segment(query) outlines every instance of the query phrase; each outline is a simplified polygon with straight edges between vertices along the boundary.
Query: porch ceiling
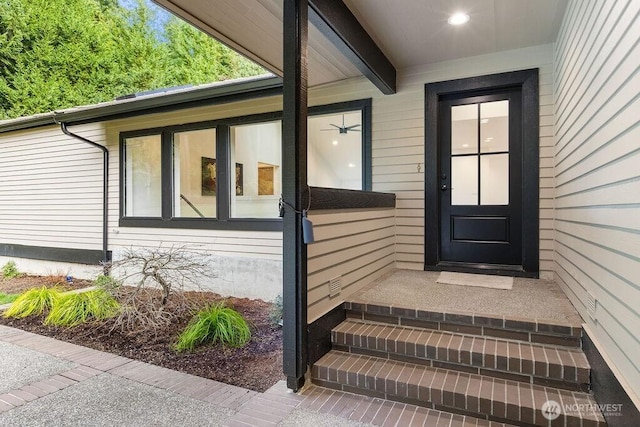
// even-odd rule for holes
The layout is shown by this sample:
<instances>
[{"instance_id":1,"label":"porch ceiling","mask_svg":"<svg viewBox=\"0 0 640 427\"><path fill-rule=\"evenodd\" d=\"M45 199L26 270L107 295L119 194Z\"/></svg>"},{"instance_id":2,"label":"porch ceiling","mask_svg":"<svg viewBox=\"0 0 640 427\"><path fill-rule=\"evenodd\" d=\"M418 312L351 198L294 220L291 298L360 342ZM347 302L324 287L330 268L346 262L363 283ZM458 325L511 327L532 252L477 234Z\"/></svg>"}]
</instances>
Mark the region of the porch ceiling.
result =
<instances>
[{"instance_id":1,"label":"porch ceiling","mask_svg":"<svg viewBox=\"0 0 640 427\"><path fill-rule=\"evenodd\" d=\"M342 0L397 69L555 42L568 0L403 0L399 1L379 0ZM277 74L282 75L282 0L153 0ZM360 75L356 67L314 27L309 25L309 84L313 86ZM471 16L470 22L460 27L451 27L446 20L454 11L464 11Z\"/></svg>"}]
</instances>

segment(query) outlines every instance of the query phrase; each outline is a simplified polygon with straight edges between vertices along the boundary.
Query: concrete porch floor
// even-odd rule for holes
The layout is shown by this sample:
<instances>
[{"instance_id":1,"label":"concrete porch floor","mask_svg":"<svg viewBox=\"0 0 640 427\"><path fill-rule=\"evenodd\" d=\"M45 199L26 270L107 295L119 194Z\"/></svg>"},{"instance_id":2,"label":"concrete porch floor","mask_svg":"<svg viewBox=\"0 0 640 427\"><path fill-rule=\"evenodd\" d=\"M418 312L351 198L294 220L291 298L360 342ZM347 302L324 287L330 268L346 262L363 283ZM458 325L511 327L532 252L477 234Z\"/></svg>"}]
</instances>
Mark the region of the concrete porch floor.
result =
<instances>
[{"instance_id":1,"label":"concrete porch floor","mask_svg":"<svg viewBox=\"0 0 640 427\"><path fill-rule=\"evenodd\" d=\"M417 309L419 310L478 315L495 315L507 318L522 319L533 321L544 321L578 327L584 322L560 287L552 281L533 279L515 278L512 290L505 290L468 286L447 285L436 283L439 272L404 270L395 270L368 285L347 299L351 302Z\"/></svg>"}]
</instances>

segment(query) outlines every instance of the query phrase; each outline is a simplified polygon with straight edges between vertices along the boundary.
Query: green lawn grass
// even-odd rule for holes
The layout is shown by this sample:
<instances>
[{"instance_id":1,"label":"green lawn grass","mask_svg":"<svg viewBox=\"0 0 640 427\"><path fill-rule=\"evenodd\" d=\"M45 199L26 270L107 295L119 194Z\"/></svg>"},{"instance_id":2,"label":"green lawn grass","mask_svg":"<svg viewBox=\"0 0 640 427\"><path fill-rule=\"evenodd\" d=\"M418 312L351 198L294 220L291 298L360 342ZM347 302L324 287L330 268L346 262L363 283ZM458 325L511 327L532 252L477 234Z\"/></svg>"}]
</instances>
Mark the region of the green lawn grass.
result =
<instances>
[{"instance_id":1,"label":"green lawn grass","mask_svg":"<svg viewBox=\"0 0 640 427\"><path fill-rule=\"evenodd\" d=\"M1 305L13 302L19 295L20 294L8 294L1 292L0 293L0 305Z\"/></svg>"}]
</instances>

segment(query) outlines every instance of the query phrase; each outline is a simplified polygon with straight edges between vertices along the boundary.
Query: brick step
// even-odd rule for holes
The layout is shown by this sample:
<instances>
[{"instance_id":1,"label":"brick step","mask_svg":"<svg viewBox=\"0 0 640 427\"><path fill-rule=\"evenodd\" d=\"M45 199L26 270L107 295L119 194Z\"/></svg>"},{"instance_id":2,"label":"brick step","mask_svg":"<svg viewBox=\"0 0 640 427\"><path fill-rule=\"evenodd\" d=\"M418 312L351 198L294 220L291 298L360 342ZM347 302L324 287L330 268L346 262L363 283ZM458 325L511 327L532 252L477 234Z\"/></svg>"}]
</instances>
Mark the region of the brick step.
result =
<instances>
[{"instance_id":1,"label":"brick step","mask_svg":"<svg viewBox=\"0 0 640 427\"><path fill-rule=\"evenodd\" d=\"M465 335L456 333L347 319L332 330L332 341L334 349L436 367L456 370L517 381L578 391L589 392L590 366L583 352L576 348L535 344L528 342L507 340L482 336Z\"/></svg>"},{"instance_id":2,"label":"brick step","mask_svg":"<svg viewBox=\"0 0 640 427\"><path fill-rule=\"evenodd\" d=\"M329 388L412 404L443 411L473 416L478 418L524 426L529 425L545 426L554 425L597 427L606 426L603 416L597 409L596 403L590 394L547 387L473 374L369 356L332 350L315 363L312 370L312 377L315 384ZM562 409L552 424L543 414L543 405L548 401L557 402ZM555 405L546 406L555 411Z\"/></svg>"},{"instance_id":3,"label":"brick step","mask_svg":"<svg viewBox=\"0 0 640 427\"><path fill-rule=\"evenodd\" d=\"M581 347L582 326L578 324L573 325L568 323L539 319L524 319L506 316L455 312L444 312L423 310L396 306L352 302L346 301L344 307L348 318L366 320L397 325L416 327L466 334L532 342L542 344L558 345L572 347Z\"/></svg>"}]
</instances>

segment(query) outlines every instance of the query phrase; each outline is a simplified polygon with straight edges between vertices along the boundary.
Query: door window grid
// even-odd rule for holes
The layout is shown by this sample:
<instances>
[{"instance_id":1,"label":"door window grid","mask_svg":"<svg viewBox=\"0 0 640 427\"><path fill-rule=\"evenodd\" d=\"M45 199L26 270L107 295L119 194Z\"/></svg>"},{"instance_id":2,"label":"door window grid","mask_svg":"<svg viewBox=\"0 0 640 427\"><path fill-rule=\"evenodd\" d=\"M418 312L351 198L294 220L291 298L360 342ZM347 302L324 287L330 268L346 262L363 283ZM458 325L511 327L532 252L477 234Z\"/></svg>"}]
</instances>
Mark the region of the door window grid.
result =
<instances>
[{"instance_id":1,"label":"door window grid","mask_svg":"<svg viewBox=\"0 0 640 427\"><path fill-rule=\"evenodd\" d=\"M453 106L451 114L451 205L509 205L509 177L508 100L483 103Z\"/></svg>"}]
</instances>

